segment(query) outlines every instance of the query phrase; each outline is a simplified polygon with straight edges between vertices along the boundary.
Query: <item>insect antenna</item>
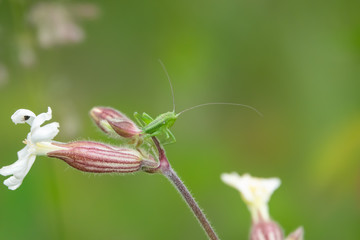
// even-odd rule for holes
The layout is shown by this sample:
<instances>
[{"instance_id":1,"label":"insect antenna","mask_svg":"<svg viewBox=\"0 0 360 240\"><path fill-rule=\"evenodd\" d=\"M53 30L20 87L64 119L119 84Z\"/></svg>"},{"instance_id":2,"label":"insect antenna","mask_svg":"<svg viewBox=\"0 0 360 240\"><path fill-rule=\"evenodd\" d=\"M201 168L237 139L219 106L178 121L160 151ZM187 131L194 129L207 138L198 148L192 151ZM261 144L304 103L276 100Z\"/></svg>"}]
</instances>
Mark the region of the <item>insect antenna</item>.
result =
<instances>
[{"instance_id":1,"label":"insect antenna","mask_svg":"<svg viewBox=\"0 0 360 240\"><path fill-rule=\"evenodd\" d=\"M164 64L163 63L159 58L158 60L162 67L166 75L170 85L172 95L173 105L173 112L175 112L175 101L173 88L171 80L169 75Z\"/></svg>"},{"instance_id":2,"label":"insect antenna","mask_svg":"<svg viewBox=\"0 0 360 240\"><path fill-rule=\"evenodd\" d=\"M212 102L210 103L206 103L197 105L186 109L178 113L177 116L181 115L183 113L193 109L209 105L227 105L240 106L251 109L252 110L256 112L259 116L263 117L263 114L261 113L255 108L251 106L237 103L219 102Z\"/></svg>"}]
</instances>

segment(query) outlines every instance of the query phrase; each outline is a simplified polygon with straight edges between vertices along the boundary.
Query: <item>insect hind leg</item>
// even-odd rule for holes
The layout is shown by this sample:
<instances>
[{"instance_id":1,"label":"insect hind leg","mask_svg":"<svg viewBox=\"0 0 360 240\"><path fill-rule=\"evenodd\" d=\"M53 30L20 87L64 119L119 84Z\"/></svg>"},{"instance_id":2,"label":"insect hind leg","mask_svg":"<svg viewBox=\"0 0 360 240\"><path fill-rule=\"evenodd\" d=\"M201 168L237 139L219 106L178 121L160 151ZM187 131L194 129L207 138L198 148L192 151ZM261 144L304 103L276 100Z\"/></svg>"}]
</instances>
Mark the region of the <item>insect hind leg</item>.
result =
<instances>
[{"instance_id":1,"label":"insect hind leg","mask_svg":"<svg viewBox=\"0 0 360 240\"><path fill-rule=\"evenodd\" d=\"M148 114L144 112L143 111L142 118L142 119L145 123L146 124L150 124L154 119Z\"/></svg>"},{"instance_id":2,"label":"insect hind leg","mask_svg":"<svg viewBox=\"0 0 360 240\"><path fill-rule=\"evenodd\" d=\"M135 119L140 126L140 127L144 127L146 125L142 118L142 117L138 112L134 112L133 116L134 116Z\"/></svg>"},{"instance_id":3,"label":"insect hind leg","mask_svg":"<svg viewBox=\"0 0 360 240\"><path fill-rule=\"evenodd\" d=\"M134 117L139 125L142 127L144 127L153 121L153 118L149 115L147 113L143 113L142 115L137 112L135 112L134 115Z\"/></svg>"}]
</instances>

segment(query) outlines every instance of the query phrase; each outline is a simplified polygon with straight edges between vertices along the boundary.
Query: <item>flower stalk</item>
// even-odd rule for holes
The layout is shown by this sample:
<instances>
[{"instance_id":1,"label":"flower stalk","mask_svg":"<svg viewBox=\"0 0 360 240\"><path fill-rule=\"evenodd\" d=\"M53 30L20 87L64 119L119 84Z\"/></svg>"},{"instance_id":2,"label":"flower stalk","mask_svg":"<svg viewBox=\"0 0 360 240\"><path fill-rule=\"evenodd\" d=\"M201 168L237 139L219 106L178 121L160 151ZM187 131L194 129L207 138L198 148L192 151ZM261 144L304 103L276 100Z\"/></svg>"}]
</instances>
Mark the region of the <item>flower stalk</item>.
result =
<instances>
[{"instance_id":1,"label":"flower stalk","mask_svg":"<svg viewBox=\"0 0 360 240\"><path fill-rule=\"evenodd\" d=\"M198 204L193 197L190 192L172 168L165 154L164 150L156 137L152 137L154 143L158 151L159 155L159 166L155 168L149 168L144 171L151 173L160 173L164 175L171 182L181 195L187 204L190 208L209 238L209 239L214 240L218 240L219 238L210 223L201 209Z\"/></svg>"}]
</instances>

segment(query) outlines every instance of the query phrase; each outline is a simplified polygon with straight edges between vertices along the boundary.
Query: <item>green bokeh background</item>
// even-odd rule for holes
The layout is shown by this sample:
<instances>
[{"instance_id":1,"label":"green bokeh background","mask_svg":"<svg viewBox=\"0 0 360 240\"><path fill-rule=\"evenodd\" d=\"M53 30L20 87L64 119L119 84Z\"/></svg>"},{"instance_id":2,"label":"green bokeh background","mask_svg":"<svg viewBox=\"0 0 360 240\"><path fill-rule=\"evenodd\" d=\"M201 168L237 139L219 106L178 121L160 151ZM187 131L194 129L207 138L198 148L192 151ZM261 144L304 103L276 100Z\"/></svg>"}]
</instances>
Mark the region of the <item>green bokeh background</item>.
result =
<instances>
[{"instance_id":1,"label":"green bokeh background","mask_svg":"<svg viewBox=\"0 0 360 240\"><path fill-rule=\"evenodd\" d=\"M212 106L183 114L172 128L178 143L166 147L168 158L207 214L222 239L248 239L250 224L250 215L236 190L224 185L220 180L220 173L235 171L261 177L280 177L282 184L270 201L270 215L282 226L287 234L301 225L305 228L305 239L360 239L360 25L360 1L288 1L284 0L166 1L92 1L102 10L99 19L82 24L86 32L86 40L81 44L47 49L36 48L37 65L29 69L21 67L16 60L16 37L27 25L22 24L23 14L36 1L14 0L1 0L0 5L0 61L9 68L9 81L0 86L1 126L1 165L9 165L17 159L16 152L21 149L29 127L11 123L10 116L19 108L32 109L36 114L46 111L48 105L53 108L53 120L60 123L61 130L56 140L65 141L85 139L117 144L102 134L89 119L88 112L95 105L112 106L131 116L134 111L146 112L153 116L172 109L170 89L158 59L164 62L172 79L178 111L200 103L219 101L244 103L256 107L264 114L263 119L247 109L230 106ZM143 173L127 175L102 175L86 174L71 168L60 160L38 157L22 186L17 191L10 191L4 186L0 186L0 239L206 239L205 235L176 191L163 176Z\"/></svg>"}]
</instances>

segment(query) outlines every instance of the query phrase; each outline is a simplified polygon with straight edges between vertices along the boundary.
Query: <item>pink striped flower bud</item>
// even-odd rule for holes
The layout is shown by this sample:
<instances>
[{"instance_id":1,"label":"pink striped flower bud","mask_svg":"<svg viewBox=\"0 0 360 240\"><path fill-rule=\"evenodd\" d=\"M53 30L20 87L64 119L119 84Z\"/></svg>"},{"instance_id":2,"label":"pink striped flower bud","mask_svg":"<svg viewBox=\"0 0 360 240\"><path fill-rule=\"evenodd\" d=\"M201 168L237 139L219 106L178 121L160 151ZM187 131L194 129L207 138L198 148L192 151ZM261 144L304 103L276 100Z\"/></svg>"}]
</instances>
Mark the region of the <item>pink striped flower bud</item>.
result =
<instances>
[{"instance_id":1,"label":"pink striped flower bud","mask_svg":"<svg viewBox=\"0 0 360 240\"><path fill-rule=\"evenodd\" d=\"M303 227L300 227L298 228L287 237L286 240L303 240L304 238L304 231Z\"/></svg>"},{"instance_id":2,"label":"pink striped flower bud","mask_svg":"<svg viewBox=\"0 0 360 240\"><path fill-rule=\"evenodd\" d=\"M272 221L259 221L261 222L254 223L251 230L250 239L253 240L282 240L284 239L283 232L280 226L274 222Z\"/></svg>"},{"instance_id":3,"label":"pink striped flower bud","mask_svg":"<svg viewBox=\"0 0 360 240\"><path fill-rule=\"evenodd\" d=\"M112 135L116 134L122 137L127 138L132 138L140 135L141 131L136 124L125 115L118 111L112 108L106 107L95 107L89 112L94 121L101 130L108 134Z\"/></svg>"},{"instance_id":4,"label":"pink striped flower bud","mask_svg":"<svg viewBox=\"0 0 360 240\"><path fill-rule=\"evenodd\" d=\"M144 165L149 166L155 166L156 165L155 161L147 159L138 151L134 149L123 147L116 147L100 143L87 141L76 141L78 142L66 143L52 143L63 149L59 150L53 151L47 153L48 156L58 158L63 160L71 166L81 171L99 173L110 173L114 172L121 173L127 173L139 171Z\"/></svg>"}]
</instances>

